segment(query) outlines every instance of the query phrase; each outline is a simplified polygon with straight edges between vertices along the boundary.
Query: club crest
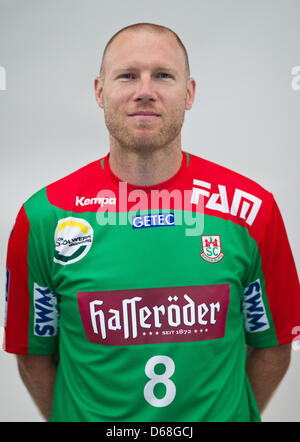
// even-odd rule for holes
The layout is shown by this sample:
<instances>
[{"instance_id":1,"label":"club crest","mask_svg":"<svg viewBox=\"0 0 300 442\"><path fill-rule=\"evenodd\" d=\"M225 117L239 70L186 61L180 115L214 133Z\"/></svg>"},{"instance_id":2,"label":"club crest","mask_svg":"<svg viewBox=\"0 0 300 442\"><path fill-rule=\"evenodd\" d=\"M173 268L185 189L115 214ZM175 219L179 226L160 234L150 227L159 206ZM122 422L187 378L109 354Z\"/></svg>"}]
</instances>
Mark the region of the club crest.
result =
<instances>
[{"instance_id":1,"label":"club crest","mask_svg":"<svg viewBox=\"0 0 300 442\"><path fill-rule=\"evenodd\" d=\"M203 235L201 236L202 242L202 248L203 252L201 253L201 257L206 261L212 263L219 262L224 256L224 255L221 250L221 245L220 236L218 235L209 235L205 236Z\"/></svg>"}]
</instances>

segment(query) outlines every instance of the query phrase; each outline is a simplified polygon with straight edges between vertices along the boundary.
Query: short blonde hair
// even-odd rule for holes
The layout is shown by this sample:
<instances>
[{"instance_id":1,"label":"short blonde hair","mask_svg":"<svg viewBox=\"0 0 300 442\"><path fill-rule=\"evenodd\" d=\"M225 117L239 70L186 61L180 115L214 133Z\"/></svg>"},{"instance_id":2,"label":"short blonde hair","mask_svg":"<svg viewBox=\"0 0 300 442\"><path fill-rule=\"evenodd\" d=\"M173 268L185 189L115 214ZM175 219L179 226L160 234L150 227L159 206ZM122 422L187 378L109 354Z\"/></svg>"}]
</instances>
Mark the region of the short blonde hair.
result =
<instances>
[{"instance_id":1,"label":"short blonde hair","mask_svg":"<svg viewBox=\"0 0 300 442\"><path fill-rule=\"evenodd\" d=\"M190 69L189 60L186 48L179 37L174 31L169 28L164 26L151 23L137 23L125 27L121 29L113 35L106 45L103 53L100 70L99 75L103 80L105 76L105 57L108 49L111 44L118 35L127 30L138 31L142 29L146 29L155 32L164 33L168 32L172 34L175 38L184 53L185 59L185 73L187 78L191 77L190 76Z\"/></svg>"}]
</instances>

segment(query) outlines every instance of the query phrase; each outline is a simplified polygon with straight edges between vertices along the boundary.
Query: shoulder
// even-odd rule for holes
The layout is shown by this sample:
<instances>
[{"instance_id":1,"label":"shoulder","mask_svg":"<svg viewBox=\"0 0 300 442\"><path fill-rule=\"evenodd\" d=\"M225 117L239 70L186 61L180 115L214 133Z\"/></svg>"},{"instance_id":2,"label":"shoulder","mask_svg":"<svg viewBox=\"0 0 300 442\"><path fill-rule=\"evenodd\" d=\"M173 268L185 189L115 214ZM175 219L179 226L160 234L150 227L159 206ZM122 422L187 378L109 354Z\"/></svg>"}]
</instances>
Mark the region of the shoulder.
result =
<instances>
[{"instance_id":1,"label":"shoulder","mask_svg":"<svg viewBox=\"0 0 300 442\"><path fill-rule=\"evenodd\" d=\"M91 193L96 195L99 190L107 185L107 178L102 166L104 158L100 158L76 170L62 178L49 184L32 195L24 204L25 210L33 212L37 209L40 214L41 210L46 211L58 209L67 210L73 210L76 205L76 199Z\"/></svg>"},{"instance_id":2,"label":"shoulder","mask_svg":"<svg viewBox=\"0 0 300 442\"><path fill-rule=\"evenodd\" d=\"M247 228L250 234L258 239L262 237L265 227L270 215L274 201L273 194L255 181L233 170L197 156L190 154L190 173L193 178L193 197L194 203L202 196L204 200L205 212L211 215L220 217L224 219L228 219Z\"/></svg>"},{"instance_id":3,"label":"shoulder","mask_svg":"<svg viewBox=\"0 0 300 442\"><path fill-rule=\"evenodd\" d=\"M48 200L51 205L66 210L72 210L76 211L76 201L81 198L86 197L91 194L95 197L101 188L105 187L107 179L103 169L103 158L101 158L84 166L63 178L47 186L46 191Z\"/></svg>"},{"instance_id":4,"label":"shoulder","mask_svg":"<svg viewBox=\"0 0 300 442\"><path fill-rule=\"evenodd\" d=\"M205 176L208 180L210 179L212 183L226 184L228 186L238 187L242 187L250 192L252 192L261 196L268 198L272 196L271 192L264 188L261 184L246 176L233 170L213 162L206 159L201 158L195 155L190 154L190 159L191 169L196 173L201 173L201 176Z\"/></svg>"},{"instance_id":5,"label":"shoulder","mask_svg":"<svg viewBox=\"0 0 300 442\"><path fill-rule=\"evenodd\" d=\"M95 192L99 191L99 185L104 185L105 178L101 164L103 157L76 170L62 178L51 183L43 187L28 198L23 205L25 212L30 224L35 224L39 223L56 219L56 210L73 210L76 202L76 197L80 195L85 195L89 191Z\"/></svg>"}]
</instances>

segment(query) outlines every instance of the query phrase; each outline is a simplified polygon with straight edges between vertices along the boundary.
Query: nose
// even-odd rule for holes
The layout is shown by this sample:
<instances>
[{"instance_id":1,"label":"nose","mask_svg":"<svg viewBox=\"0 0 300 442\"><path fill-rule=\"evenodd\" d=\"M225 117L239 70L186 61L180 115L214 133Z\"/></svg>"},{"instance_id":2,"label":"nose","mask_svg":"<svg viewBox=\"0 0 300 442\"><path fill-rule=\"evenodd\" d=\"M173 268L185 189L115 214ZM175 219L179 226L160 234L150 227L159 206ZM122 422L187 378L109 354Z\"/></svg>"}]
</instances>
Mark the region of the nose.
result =
<instances>
[{"instance_id":1,"label":"nose","mask_svg":"<svg viewBox=\"0 0 300 442\"><path fill-rule=\"evenodd\" d=\"M150 75L144 74L146 75L141 75L137 83L135 92L133 97L135 101L155 101L156 99L156 95L155 88Z\"/></svg>"}]
</instances>

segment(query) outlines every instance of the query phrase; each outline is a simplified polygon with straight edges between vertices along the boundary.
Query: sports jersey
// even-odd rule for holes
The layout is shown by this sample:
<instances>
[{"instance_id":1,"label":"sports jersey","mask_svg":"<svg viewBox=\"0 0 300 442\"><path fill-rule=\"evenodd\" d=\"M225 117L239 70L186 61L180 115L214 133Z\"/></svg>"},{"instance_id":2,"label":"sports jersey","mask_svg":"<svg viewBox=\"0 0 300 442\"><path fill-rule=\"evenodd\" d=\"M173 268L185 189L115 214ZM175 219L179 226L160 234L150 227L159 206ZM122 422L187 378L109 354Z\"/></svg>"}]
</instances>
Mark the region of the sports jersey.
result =
<instances>
[{"instance_id":1,"label":"sports jersey","mask_svg":"<svg viewBox=\"0 0 300 442\"><path fill-rule=\"evenodd\" d=\"M4 350L17 354L46 355L59 351L60 358L56 376L51 421L113 421L150 422L261 421L260 415L245 369L246 345L258 348L271 347L291 342L295 337L291 332L300 322L300 294L298 277L282 217L272 194L250 179L221 166L183 151L181 167L171 179L153 186L135 186L120 180L110 169L108 154L42 189L29 198L20 209L9 241L7 259L7 303Z\"/></svg>"}]
</instances>

